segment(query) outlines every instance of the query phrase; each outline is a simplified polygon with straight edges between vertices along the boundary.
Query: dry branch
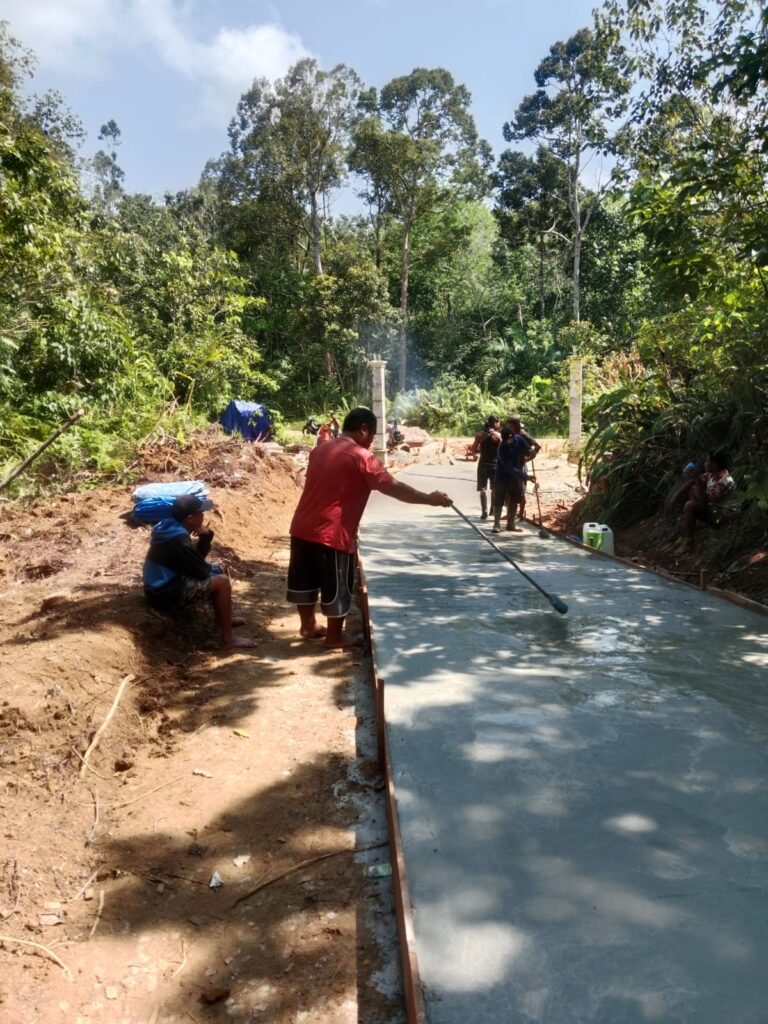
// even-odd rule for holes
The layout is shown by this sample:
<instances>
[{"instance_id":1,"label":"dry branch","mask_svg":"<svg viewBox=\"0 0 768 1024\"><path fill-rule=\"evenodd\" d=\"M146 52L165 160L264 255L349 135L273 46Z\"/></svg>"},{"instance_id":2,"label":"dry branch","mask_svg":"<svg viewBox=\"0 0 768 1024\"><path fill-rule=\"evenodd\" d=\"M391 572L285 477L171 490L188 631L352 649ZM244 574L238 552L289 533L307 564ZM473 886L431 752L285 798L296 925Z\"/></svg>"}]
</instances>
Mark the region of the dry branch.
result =
<instances>
[{"instance_id":1,"label":"dry branch","mask_svg":"<svg viewBox=\"0 0 768 1024\"><path fill-rule=\"evenodd\" d=\"M291 874L322 861L346 854L354 854L371 851L389 845L387 841L358 849L352 848L330 852L301 862L289 868L267 880L262 882L248 892L239 897L232 905L231 910L238 905L269 886Z\"/></svg>"},{"instance_id":2,"label":"dry branch","mask_svg":"<svg viewBox=\"0 0 768 1024\"><path fill-rule=\"evenodd\" d=\"M105 898L105 893L103 889L99 890L98 905L95 917L88 935L89 942L94 936L100 921L103 910Z\"/></svg>"},{"instance_id":3,"label":"dry branch","mask_svg":"<svg viewBox=\"0 0 768 1024\"><path fill-rule=\"evenodd\" d=\"M12 471L0 484L0 492L4 489L17 477L46 449L70 426L85 414L85 409L80 409L59 427L29 456Z\"/></svg>"},{"instance_id":4,"label":"dry branch","mask_svg":"<svg viewBox=\"0 0 768 1024\"><path fill-rule=\"evenodd\" d=\"M164 783L152 789L145 793L140 794L128 800L112 805L112 809L116 809L125 807L166 787L184 779L187 776L179 776Z\"/></svg>"},{"instance_id":5,"label":"dry branch","mask_svg":"<svg viewBox=\"0 0 768 1024\"><path fill-rule=\"evenodd\" d=\"M81 895L86 892L86 891L96 879L103 869L102 866L93 871L85 883L79 889L74 896L64 900L65 903L72 903L78 900Z\"/></svg>"},{"instance_id":6,"label":"dry branch","mask_svg":"<svg viewBox=\"0 0 768 1024\"><path fill-rule=\"evenodd\" d=\"M113 716L127 686L135 679L135 675L129 674L124 677L120 682L113 702L104 720L91 741L82 759L83 763L80 772L81 778L84 774L88 766L87 763L90 756L96 748L102 736Z\"/></svg>"},{"instance_id":7,"label":"dry branch","mask_svg":"<svg viewBox=\"0 0 768 1024\"><path fill-rule=\"evenodd\" d=\"M49 947L33 941L20 939L10 936L0 935L0 945L7 942L14 943L32 948L40 951L60 966L69 980L72 980L71 972L67 966Z\"/></svg>"},{"instance_id":8,"label":"dry branch","mask_svg":"<svg viewBox=\"0 0 768 1024\"><path fill-rule=\"evenodd\" d=\"M83 756L79 752L76 748L72 747L71 750L81 762L87 770L91 772L103 781L109 781L106 777L97 772L93 767L85 763Z\"/></svg>"}]
</instances>

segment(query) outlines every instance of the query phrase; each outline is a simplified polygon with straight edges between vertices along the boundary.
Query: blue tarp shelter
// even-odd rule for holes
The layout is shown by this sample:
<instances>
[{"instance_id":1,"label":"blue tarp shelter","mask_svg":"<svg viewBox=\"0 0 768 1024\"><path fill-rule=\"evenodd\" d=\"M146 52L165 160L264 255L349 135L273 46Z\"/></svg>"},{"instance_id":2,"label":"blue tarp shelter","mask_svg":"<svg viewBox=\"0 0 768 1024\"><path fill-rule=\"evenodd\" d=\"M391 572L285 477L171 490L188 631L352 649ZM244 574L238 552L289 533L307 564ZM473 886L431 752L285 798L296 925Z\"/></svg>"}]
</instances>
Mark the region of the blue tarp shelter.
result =
<instances>
[{"instance_id":1,"label":"blue tarp shelter","mask_svg":"<svg viewBox=\"0 0 768 1024\"><path fill-rule=\"evenodd\" d=\"M220 418L219 422L227 433L232 434L236 432L241 434L245 440L270 440L272 431L271 417L266 407L257 403L232 400Z\"/></svg>"}]
</instances>

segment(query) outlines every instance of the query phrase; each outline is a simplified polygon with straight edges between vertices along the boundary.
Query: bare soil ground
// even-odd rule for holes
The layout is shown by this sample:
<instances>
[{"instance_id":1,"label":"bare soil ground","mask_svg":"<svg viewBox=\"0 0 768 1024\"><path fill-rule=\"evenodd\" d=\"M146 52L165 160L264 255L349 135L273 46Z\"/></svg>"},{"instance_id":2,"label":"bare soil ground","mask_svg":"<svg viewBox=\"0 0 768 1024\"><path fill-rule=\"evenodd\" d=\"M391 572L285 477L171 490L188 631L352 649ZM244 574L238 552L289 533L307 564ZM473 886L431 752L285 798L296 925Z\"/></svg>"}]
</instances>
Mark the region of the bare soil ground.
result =
<instances>
[{"instance_id":1,"label":"bare soil ground","mask_svg":"<svg viewBox=\"0 0 768 1024\"><path fill-rule=\"evenodd\" d=\"M209 483L217 508L208 518L216 534L213 555L229 567L245 632L259 640L255 653L226 653L217 648L208 611L180 624L155 617L143 603L139 577L149 530L129 528L119 516L129 508L130 488L106 488L24 508L7 505L2 514L0 697L0 1017L5 1024L139 1024L229 1021L399 1023L402 1019L389 879L367 878L365 866L389 861L372 732L368 665L361 655L328 652L315 641L300 641L284 593L288 525L302 482L293 460L212 436L178 451L168 446L144 453L146 479L203 478ZM86 768L81 760L127 675L132 676ZM210 887L216 872L224 884Z\"/></svg>"}]
</instances>

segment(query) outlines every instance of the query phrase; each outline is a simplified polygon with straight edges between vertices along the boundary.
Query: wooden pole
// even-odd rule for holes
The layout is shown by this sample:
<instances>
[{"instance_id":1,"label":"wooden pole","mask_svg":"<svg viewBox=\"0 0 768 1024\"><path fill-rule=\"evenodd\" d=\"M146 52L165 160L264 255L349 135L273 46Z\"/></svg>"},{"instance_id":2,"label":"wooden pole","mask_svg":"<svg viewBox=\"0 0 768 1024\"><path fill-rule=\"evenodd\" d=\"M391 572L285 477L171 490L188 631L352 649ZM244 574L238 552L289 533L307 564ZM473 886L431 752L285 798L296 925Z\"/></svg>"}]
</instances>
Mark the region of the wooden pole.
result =
<instances>
[{"instance_id":1,"label":"wooden pole","mask_svg":"<svg viewBox=\"0 0 768 1024\"><path fill-rule=\"evenodd\" d=\"M70 426L86 414L84 409L80 409L60 426L29 456L0 483L0 492L4 489L15 479L47 448Z\"/></svg>"},{"instance_id":2,"label":"wooden pole","mask_svg":"<svg viewBox=\"0 0 768 1024\"><path fill-rule=\"evenodd\" d=\"M568 448L571 455L578 454L581 447L582 421L583 371L583 364L581 359L574 357L570 362L569 401L569 431Z\"/></svg>"}]
</instances>

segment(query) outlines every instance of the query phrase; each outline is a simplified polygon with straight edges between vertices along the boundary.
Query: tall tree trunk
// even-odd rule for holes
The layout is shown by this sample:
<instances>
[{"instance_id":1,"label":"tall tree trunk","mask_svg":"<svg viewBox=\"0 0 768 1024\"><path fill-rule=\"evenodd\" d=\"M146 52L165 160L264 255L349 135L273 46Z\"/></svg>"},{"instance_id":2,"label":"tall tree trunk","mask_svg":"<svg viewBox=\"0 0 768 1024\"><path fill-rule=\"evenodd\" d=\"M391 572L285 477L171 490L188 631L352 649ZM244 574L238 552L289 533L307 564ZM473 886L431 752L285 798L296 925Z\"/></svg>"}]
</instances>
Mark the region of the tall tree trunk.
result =
<instances>
[{"instance_id":1,"label":"tall tree trunk","mask_svg":"<svg viewBox=\"0 0 768 1024\"><path fill-rule=\"evenodd\" d=\"M407 363L407 328L408 306L409 272L409 238L412 222L409 218L403 222L403 234L401 254L401 287L400 300L401 320L399 336L399 358L398 391L403 393L406 389Z\"/></svg>"},{"instance_id":2,"label":"tall tree trunk","mask_svg":"<svg viewBox=\"0 0 768 1024\"><path fill-rule=\"evenodd\" d=\"M546 236L544 232L540 230L539 235L539 293L540 321L544 322L545 316L545 250Z\"/></svg>"},{"instance_id":3,"label":"tall tree trunk","mask_svg":"<svg viewBox=\"0 0 768 1024\"><path fill-rule=\"evenodd\" d=\"M311 244L311 251L315 275L323 275L322 260L322 224L319 212L317 194L313 191L310 195L310 222Z\"/></svg>"},{"instance_id":4,"label":"tall tree trunk","mask_svg":"<svg viewBox=\"0 0 768 1024\"><path fill-rule=\"evenodd\" d=\"M573 318L576 323L580 323L580 266L582 243L582 230L580 224L576 229L574 237L573 262Z\"/></svg>"},{"instance_id":5,"label":"tall tree trunk","mask_svg":"<svg viewBox=\"0 0 768 1024\"><path fill-rule=\"evenodd\" d=\"M571 170L569 180L569 202L573 223L573 273L572 277L573 297L573 318L576 323L580 323L580 266L583 235L579 190L580 161L578 155Z\"/></svg>"}]
</instances>

